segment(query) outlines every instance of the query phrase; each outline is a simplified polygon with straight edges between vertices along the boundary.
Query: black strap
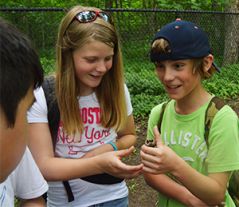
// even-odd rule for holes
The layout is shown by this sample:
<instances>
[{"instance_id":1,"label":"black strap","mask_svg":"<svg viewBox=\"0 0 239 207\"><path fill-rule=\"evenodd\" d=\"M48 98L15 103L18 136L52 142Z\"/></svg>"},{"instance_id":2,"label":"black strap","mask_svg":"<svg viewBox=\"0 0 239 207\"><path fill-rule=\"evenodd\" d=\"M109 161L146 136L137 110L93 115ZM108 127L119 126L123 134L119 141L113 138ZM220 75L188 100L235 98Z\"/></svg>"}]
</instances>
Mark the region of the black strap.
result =
<instances>
[{"instance_id":1,"label":"black strap","mask_svg":"<svg viewBox=\"0 0 239 207\"><path fill-rule=\"evenodd\" d=\"M48 76L46 77L45 78L42 87L45 95L48 111L48 122L51 134L53 145L54 150L55 148L56 142L58 129L59 125L60 118L60 114L56 98L55 91L55 77L53 76Z\"/></svg>"},{"instance_id":2,"label":"black strap","mask_svg":"<svg viewBox=\"0 0 239 207\"><path fill-rule=\"evenodd\" d=\"M164 113L166 106L168 103L169 102L164 102L162 105L161 110L159 115L159 119L157 124L159 133L161 133L161 126L163 118ZM155 147L156 145L155 139L151 140L150 139L146 139L145 141L145 145L151 147Z\"/></svg>"},{"instance_id":3,"label":"black strap","mask_svg":"<svg viewBox=\"0 0 239 207\"><path fill-rule=\"evenodd\" d=\"M74 201L74 196L69 183L68 181L62 181L66 191L68 198L68 202L70 202Z\"/></svg>"},{"instance_id":4,"label":"black strap","mask_svg":"<svg viewBox=\"0 0 239 207\"><path fill-rule=\"evenodd\" d=\"M115 177L111 175L104 173L103 174L99 174L90 176L82 177L81 179L85 181L91 182L92 183L105 185L114 184L122 182L125 179Z\"/></svg>"},{"instance_id":5,"label":"black strap","mask_svg":"<svg viewBox=\"0 0 239 207\"><path fill-rule=\"evenodd\" d=\"M48 122L51 134L53 145L54 151L55 149L57 136L60 118L60 114L56 98L55 93L55 77L53 76L48 76L46 77L45 78L42 87L45 95L48 111ZM63 184L65 188L68 198L68 202L72 202L74 200L74 196L69 183L68 181L63 181Z\"/></svg>"},{"instance_id":6,"label":"black strap","mask_svg":"<svg viewBox=\"0 0 239 207\"><path fill-rule=\"evenodd\" d=\"M168 103L169 102L164 102L161 108L160 115L159 114L158 128L159 132L161 133L161 126L162 122L165 109Z\"/></svg>"}]
</instances>

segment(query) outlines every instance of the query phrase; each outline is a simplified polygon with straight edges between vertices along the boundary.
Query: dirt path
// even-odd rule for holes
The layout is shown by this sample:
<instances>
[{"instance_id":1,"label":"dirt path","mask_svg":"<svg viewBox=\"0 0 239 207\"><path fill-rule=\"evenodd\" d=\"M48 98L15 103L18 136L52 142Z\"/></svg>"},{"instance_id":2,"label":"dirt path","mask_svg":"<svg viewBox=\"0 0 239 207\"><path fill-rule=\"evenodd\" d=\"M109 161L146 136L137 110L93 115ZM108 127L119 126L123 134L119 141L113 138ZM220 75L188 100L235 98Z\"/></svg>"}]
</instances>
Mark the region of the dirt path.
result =
<instances>
[{"instance_id":1,"label":"dirt path","mask_svg":"<svg viewBox=\"0 0 239 207\"><path fill-rule=\"evenodd\" d=\"M143 176L142 175L138 177L127 181L127 182L129 189L129 207L152 207L156 206L157 196L157 192L155 191L145 183ZM140 120L136 120L136 129L138 137L137 141L136 150L134 154L128 158L127 163L133 164L137 164L140 163L140 159L139 152L140 148L144 143L146 137L147 123L147 119L142 119Z\"/></svg>"}]
</instances>

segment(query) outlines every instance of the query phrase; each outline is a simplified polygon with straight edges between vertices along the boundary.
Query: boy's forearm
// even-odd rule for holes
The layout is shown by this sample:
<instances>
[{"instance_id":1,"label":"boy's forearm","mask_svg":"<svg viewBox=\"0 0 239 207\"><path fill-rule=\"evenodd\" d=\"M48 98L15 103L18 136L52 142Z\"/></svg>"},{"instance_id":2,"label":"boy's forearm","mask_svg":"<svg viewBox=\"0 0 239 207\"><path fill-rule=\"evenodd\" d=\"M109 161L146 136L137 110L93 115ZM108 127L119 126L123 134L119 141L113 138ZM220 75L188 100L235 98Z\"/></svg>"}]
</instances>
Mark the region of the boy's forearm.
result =
<instances>
[{"instance_id":1,"label":"boy's forearm","mask_svg":"<svg viewBox=\"0 0 239 207\"><path fill-rule=\"evenodd\" d=\"M163 174L155 175L149 174L145 174L145 179L148 184L153 188L166 196L186 206L209 206L201 200L195 196L186 188L180 184L173 180L169 177Z\"/></svg>"},{"instance_id":2,"label":"boy's forearm","mask_svg":"<svg viewBox=\"0 0 239 207\"><path fill-rule=\"evenodd\" d=\"M189 198L192 197L191 193L183 186L176 182L166 175L162 174L155 175L151 174L144 174L145 181L146 181L149 186L158 191L166 196L178 201L178 202L182 202L180 203L187 205L188 203Z\"/></svg>"},{"instance_id":3,"label":"boy's forearm","mask_svg":"<svg viewBox=\"0 0 239 207\"><path fill-rule=\"evenodd\" d=\"M226 186L229 175L229 174L224 173L220 173L214 174L214 177L207 176L200 173L194 169L185 162L180 162L177 167L177 170L172 173L176 178L180 182L192 193L199 198L205 202L211 205L217 205L223 201L225 197Z\"/></svg>"}]
</instances>

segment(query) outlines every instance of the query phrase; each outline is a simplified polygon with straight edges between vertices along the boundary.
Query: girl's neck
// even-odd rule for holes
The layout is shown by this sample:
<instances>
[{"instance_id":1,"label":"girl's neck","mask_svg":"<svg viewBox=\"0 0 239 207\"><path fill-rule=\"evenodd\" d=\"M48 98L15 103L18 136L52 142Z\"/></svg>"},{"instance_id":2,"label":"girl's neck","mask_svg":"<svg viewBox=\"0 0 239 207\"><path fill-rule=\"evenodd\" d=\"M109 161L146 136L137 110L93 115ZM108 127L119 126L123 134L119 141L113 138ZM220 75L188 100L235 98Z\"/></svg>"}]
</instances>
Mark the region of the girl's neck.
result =
<instances>
[{"instance_id":1,"label":"girl's neck","mask_svg":"<svg viewBox=\"0 0 239 207\"><path fill-rule=\"evenodd\" d=\"M93 92L94 94L94 89L90 88L85 88L81 87L80 89L79 96L82 96L80 97L84 96L88 96L92 94Z\"/></svg>"}]
</instances>

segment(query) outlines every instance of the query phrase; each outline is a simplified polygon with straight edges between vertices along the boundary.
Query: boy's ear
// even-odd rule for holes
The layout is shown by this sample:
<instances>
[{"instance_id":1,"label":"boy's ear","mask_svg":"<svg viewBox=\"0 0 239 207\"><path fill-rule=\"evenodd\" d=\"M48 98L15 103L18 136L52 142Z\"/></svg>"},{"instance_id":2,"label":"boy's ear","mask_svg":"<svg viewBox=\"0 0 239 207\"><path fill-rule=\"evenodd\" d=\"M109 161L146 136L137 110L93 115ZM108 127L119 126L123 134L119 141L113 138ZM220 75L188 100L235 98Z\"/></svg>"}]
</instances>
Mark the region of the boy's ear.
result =
<instances>
[{"instance_id":1,"label":"boy's ear","mask_svg":"<svg viewBox=\"0 0 239 207\"><path fill-rule=\"evenodd\" d=\"M203 72L205 73L209 71L209 70L212 66L214 59L213 55L211 54L207 55L209 56L204 57L203 64Z\"/></svg>"}]
</instances>

